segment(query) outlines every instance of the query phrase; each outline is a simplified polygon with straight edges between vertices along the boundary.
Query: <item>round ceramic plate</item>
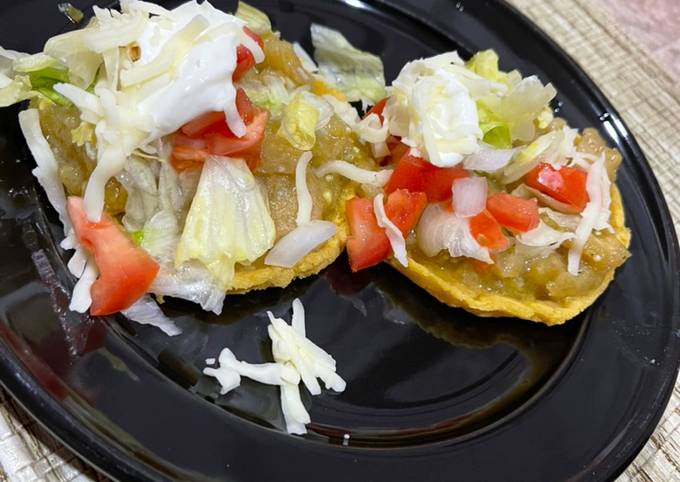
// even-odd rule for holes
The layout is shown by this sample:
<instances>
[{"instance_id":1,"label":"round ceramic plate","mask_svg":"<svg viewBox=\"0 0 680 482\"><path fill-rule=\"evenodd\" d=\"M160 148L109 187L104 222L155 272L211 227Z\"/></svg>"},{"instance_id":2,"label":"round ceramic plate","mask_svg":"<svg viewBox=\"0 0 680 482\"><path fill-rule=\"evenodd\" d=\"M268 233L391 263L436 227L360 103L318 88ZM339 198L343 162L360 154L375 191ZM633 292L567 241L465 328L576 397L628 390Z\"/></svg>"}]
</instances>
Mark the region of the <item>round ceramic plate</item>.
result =
<instances>
[{"instance_id":1,"label":"round ceramic plate","mask_svg":"<svg viewBox=\"0 0 680 482\"><path fill-rule=\"evenodd\" d=\"M618 180L633 236L631 256L605 294L587 312L559 328L508 319L482 319L442 305L385 265L352 276L343 257L318 276L278 289L227 298L221 317L202 312L188 302L168 301L163 307L185 333L170 339L159 331L118 318L92 319L66 310L73 281L65 267L65 254L57 246L60 227L30 173L33 164L16 123L17 108L0 111L0 376L4 386L63 442L106 473L120 479L247 480L491 480L534 481L610 479L623 470L649 437L670 395L677 373L680 329L678 248L671 219L656 182L636 142L601 92L557 46L507 4L487 1L412 0L370 1L265 0L252 2L265 10L285 38L310 48L309 23L323 23L344 33L356 45L383 57L388 82L408 60L457 48L464 57L479 49L495 48L505 68L536 74L557 87L556 110L575 127L595 126L625 157ZM313 422L304 438L285 434L277 388L247 382L227 396L219 396L216 381L201 374L205 359L230 346L238 358L254 362L271 359L265 310L287 317L293 298L301 297L308 313L308 335L337 359L339 371L349 384L344 394L302 395ZM69 27L52 0L3 1L0 10L0 46L28 51L40 50L46 38ZM235 4L217 0L217 7L231 11Z\"/></svg>"}]
</instances>

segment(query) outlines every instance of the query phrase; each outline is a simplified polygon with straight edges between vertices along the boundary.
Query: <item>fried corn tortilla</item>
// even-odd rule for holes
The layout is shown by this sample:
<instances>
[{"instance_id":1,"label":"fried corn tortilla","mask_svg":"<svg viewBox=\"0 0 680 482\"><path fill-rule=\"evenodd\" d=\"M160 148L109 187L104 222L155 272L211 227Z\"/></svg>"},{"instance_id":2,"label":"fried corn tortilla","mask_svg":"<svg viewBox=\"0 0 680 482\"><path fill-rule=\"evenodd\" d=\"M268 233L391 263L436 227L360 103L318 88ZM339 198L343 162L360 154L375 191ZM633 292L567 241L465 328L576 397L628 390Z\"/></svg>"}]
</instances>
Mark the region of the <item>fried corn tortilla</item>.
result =
<instances>
[{"instance_id":1,"label":"fried corn tortilla","mask_svg":"<svg viewBox=\"0 0 680 482\"><path fill-rule=\"evenodd\" d=\"M559 301L537 299L533 297L522 299L488 291L481 288L473 289L454 277L432 259L418 252L410 251L408 258L408 267L402 267L393 257L388 263L440 301L450 306L462 308L479 316L490 317L516 317L552 325L562 324L580 313L590 306L605 290L614 277L615 270L609 270L600 285L592 289L585 295L567 297ZM631 234L625 223L623 206L620 194L616 186L612 184L611 195L612 199L610 223L618 240L628 249L630 242Z\"/></svg>"},{"instance_id":2,"label":"fried corn tortilla","mask_svg":"<svg viewBox=\"0 0 680 482\"><path fill-rule=\"evenodd\" d=\"M237 265L233 282L233 288L227 291L228 294L244 293L253 290L260 290L272 287L285 287L295 279L306 277L316 274L337 259L344 249L348 231L348 227L344 210L345 202L355 195L355 188L350 182L343 189L337 202L331 204L327 213L323 216L324 220L332 222L336 225L337 231L335 235L318 248L304 257L292 268L284 268L264 265L260 259L251 266Z\"/></svg>"}]
</instances>

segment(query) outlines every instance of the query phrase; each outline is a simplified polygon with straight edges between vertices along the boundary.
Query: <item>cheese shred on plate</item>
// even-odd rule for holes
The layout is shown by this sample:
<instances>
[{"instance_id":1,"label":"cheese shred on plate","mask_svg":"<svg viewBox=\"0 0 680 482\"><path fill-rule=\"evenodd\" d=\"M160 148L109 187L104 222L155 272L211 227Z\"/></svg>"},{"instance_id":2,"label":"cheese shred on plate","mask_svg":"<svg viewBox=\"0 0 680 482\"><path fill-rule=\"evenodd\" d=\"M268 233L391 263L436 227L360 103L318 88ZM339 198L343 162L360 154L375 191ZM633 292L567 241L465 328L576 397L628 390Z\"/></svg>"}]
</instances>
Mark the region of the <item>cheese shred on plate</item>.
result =
<instances>
[{"instance_id":1,"label":"cheese shred on plate","mask_svg":"<svg viewBox=\"0 0 680 482\"><path fill-rule=\"evenodd\" d=\"M321 394L321 388L317 379L321 379L326 389L331 389L337 392L343 392L347 384L336 372L336 363L332 356L306 337L305 316L304 307L297 297L292 303L293 313L290 325L270 311L266 312L270 320L268 331L272 344L272 351L275 363L253 364L237 360L230 348L224 348L218 357L219 367L209 366L203 369L204 374L215 377L220 385L220 394L223 395L240 386L242 376L261 383L279 386L282 411L286 425L286 429L289 433L301 435L306 433L305 425L310 423L310 416L301 400L299 384L303 383L312 395ZM215 360L211 358L205 360L207 365L214 365Z\"/></svg>"}]
</instances>

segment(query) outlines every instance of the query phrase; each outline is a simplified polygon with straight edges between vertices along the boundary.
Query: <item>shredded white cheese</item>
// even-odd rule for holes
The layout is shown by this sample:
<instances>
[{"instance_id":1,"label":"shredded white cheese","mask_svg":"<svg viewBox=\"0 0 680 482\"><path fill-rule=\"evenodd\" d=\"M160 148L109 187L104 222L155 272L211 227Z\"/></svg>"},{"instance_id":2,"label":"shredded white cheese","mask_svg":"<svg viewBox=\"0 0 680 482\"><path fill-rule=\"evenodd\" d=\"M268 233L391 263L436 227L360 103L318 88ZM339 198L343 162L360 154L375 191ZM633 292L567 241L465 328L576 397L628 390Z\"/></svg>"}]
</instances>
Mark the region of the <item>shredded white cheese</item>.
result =
<instances>
[{"instance_id":1,"label":"shredded white cheese","mask_svg":"<svg viewBox=\"0 0 680 482\"><path fill-rule=\"evenodd\" d=\"M69 307L70 310L81 313L85 313L89 308L92 302L90 291L99 274L93 259L89 258L79 279L74 287Z\"/></svg>"},{"instance_id":2,"label":"shredded white cheese","mask_svg":"<svg viewBox=\"0 0 680 482\"><path fill-rule=\"evenodd\" d=\"M207 375L215 377L221 386L220 393L225 394L238 387L242 376L266 384L279 386L281 391L280 400L287 431L293 434L306 434L305 424L310 423L310 416L303 404L300 395L299 384L301 380L313 396L322 393L316 378L322 379L326 388L339 392L345 389L346 383L336 372L336 362L328 353L306 338L305 316L304 307L298 298L292 302L293 313L290 325L269 311L267 313L271 323L268 328L275 363L252 364L237 360L233 353L227 347L220 352L218 368L208 366L202 371ZM214 358L208 358L205 363L212 366L215 362Z\"/></svg>"},{"instance_id":3,"label":"shredded white cheese","mask_svg":"<svg viewBox=\"0 0 680 482\"><path fill-rule=\"evenodd\" d=\"M307 185L306 175L307 167L313 156L311 152L308 151L303 153L297 161L295 175L295 183L297 196L298 208L296 219L297 226L300 226L311 221L311 216L313 205L312 198Z\"/></svg>"},{"instance_id":4,"label":"shredded white cheese","mask_svg":"<svg viewBox=\"0 0 680 482\"><path fill-rule=\"evenodd\" d=\"M346 161L338 160L332 160L327 162L313 171L318 178L330 174L338 174L351 180L362 184L366 184L378 187L384 186L392 175L393 169L387 169L376 171L365 169L359 167Z\"/></svg>"}]
</instances>

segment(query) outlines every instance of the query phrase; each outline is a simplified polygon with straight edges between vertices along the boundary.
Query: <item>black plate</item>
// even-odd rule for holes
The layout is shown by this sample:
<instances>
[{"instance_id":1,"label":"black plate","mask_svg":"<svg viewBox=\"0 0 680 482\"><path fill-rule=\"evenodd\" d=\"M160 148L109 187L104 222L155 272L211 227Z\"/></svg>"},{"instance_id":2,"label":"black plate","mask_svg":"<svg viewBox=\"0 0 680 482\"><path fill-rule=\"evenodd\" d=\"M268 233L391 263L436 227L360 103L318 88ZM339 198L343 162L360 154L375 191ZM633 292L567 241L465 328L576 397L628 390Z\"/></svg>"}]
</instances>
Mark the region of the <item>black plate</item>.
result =
<instances>
[{"instance_id":1,"label":"black plate","mask_svg":"<svg viewBox=\"0 0 680 482\"><path fill-rule=\"evenodd\" d=\"M389 81L407 60L456 48L466 55L489 46L499 51L504 69L517 68L554 83L559 93L555 108L576 127L594 126L625 156L619 179L633 236L632 255L603 297L583 315L556 329L509 319L483 320L440 304L385 266L351 277L343 258L319 276L292 284L289 288L228 298L222 317L201 313L188 303L171 301L164 306L186 333L171 340L155 330L118 319L90 319L65 310L73 281L65 270L64 254L57 246L59 227L29 173L33 163L18 130L15 108L0 111L0 318L0 373L3 385L54 434L99 468L118 478L206 480L498 480L535 481L609 479L621 472L648 439L666 404L677 374L680 328L678 248L671 219L656 182L638 146L609 103L587 77L556 45L507 4L483 1L405 0L387 2L286 0L253 2L267 10L285 38L309 44L309 22L320 22L343 31L356 45L382 55ZM349 386L345 393L303 397L315 422L303 439L284 434L276 389L248 383L226 397L217 397L215 381L201 375L203 360L229 345L239 358L254 362L269 359L264 310L286 315L293 297L300 296L307 307L309 336L334 355ZM46 38L68 27L51 0L14 1L0 6L0 45L30 51L39 50ZM234 4L219 0L216 6L228 10Z\"/></svg>"}]
</instances>

